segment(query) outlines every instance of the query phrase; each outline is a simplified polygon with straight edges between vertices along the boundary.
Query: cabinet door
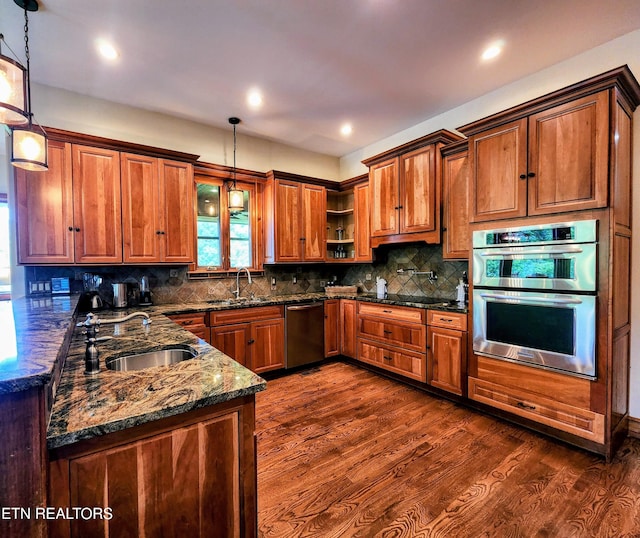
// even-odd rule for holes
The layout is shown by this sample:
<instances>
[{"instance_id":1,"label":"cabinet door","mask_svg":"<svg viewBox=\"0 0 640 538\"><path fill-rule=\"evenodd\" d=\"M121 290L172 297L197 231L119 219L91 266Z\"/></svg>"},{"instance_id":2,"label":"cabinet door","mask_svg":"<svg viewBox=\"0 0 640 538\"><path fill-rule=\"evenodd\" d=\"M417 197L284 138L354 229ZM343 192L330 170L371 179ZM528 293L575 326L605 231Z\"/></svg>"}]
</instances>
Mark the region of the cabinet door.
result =
<instances>
[{"instance_id":1,"label":"cabinet door","mask_svg":"<svg viewBox=\"0 0 640 538\"><path fill-rule=\"evenodd\" d=\"M445 156L443 162L443 259L468 259L470 238L469 231L469 217L468 202L469 182L468 151Z\"/></svg>"},{"instance_id":2,"label":"cabinet door","mask_svg":"<svg viewBox=\"0 0 640 538\"><path fill-rule=\"evenodd\" d=\"M528 172L529 206L528 215L535 215L607 207L607 193L609 157L609 129L608 90L600 92L538 113L529 117L529 161Z\"/></svg>"},{"instance_id":3,"label":"cabinet door","mask_svg":"<svg viewBox=\"0 0 640 538\"><path fill-rule=\"evenodd\" d=\"M371 237L376 237L397 234L399 227L398 214L399 210L398 195L398 158L390 160L371 166L369 174L369 189Z\"/></svg>"},{"instance_id":4,"label":"cabinet door","mask_svg":"<svg viewBox=\"0 0 640 538\"><path fill-rule=\"evenodd\" d=\"M291 261L302 261L302 253L303 234L302 225L302 207L301 184L298 183L276 180L275 205L276 217L275 241L276 261L282 262Z\"/></svg>"},{"instance_id":5,"label":"cabinet door","mask_svg":"<svg viewBox=\"0 0 640 538\"><path fill-rule=\"evenodd\" d=\"M277 369L284 368L285 364L284 347L284 318L252 322L249 342L250 364L250 369L257 373Z\"/></svg>"},{"instance_id":6,"label":"cabinet door","mask_svg":"<svg viewBox=\"0 0 640 538\"><path fill-rule=\"evenodd\" d=\"M159 233L161 233L160 227L158 169L158 162L156 158L133 154L121 154L122 219L123 231L123 257L125 262L142 262L151 263L161 261Z\"/></svg>"},{"instance_id":7,"label":"cabinet door","mask_svg":"<svg viewBox=\"0 0 640 538\"><path fill-rule=\"evenodd\" d=\"M469 140L469 161L471 178L470 185L470 222L477 222L525 216L527 199L527 119L522 119L472 136Z\"/></svg>"},{"instance_id":8,"label":"cabinet door","mask_svg":"<svg viewBox=\"0 0 640 538\"><path fill-rule=\"evenodd\" d=\"M239 441L243 434L237 413L228 413L208 421L73 459L68 464L68 481L67 502L53 494L58 506L111 507L113 517L107 522L101 518L58 520L52 522L53 535L104 537L141 536L199 536L227 538L231 536L254 535L251 528L245 530L246 522L241 509L244 483L242 473L247 471L240 466L242 445Z\"/></svg>"},{"instance_id":9,"label":"cabinet door","mask_svg":"<svg viewBox=\"0 0 640 538\"><path fill-rule=\"evenodd\" d=\"M161 223L160 232L163 262L184 263L191 263L194 259L194 218L193 191L194 187L193 168L191 164L160 159L159 164Z\"/></svg>"},{"instance_id":10,"label":"cabinet door","mask_svg":"<svg viewBox=\"0 0 640 538\"><path fill-rule=\"evenodd\" d=\"M62 142L48 141L48 170L43 172L29 172L20 168L15 169L17 209L18 262L23 263L74 263L74 235L73 208L71 144Z\"/></svg>"},{"instance_id":11,"label":"cabinet door","mask_svg":"<svg viewBox=\"0 0 640 538\"><path fill-rule=\"evenodd\" d=\"M463 395L463 375L466 371L466 333L442 328L428 327L429 335L427 381L430 385L459 395Z\"/></svg>"},{"instance_id":12,"label":"cabinet door","mask_svg":"<svg viewBox=\"0 0 640 538\"><path fill-rule=\"evenodd\" d=\"M340 353L339 344L339 314L340 310L339 305L339 300L336 299L332 300L326 300L324 303L324 347L325 357L335 356Z\"/></svg>"},{"instance_id":13,"label":"cabinet door","mask_svg":"<svg viewBox=\"0 0 640 538\"><path fill-rule=\"evenodd\" d=\"M357 322L356 313L357 304L355 300L341 299L340 304L340 353L346 357L356 358L356 340Z\"/></svg>"},{"instance_id":14,"label":"cabinet door","mask_svg":"<svg viewBox=\"0 0 640 538\"><path fill-rule=\"evenodd\" d=\"M369 200L369 183L354 186L354 221L355 231L354 235L355 249L355 262L368 262L372 261L370 221Z\"/></svg>"},{"instance_id":15,"label":"cabinet door","mask_svg":"<svg viewBox=\"0 0 640 538\"><path fill-rule=\"evenodd\" d=\"M303 211L302 215L303 229L303 257L304 261L314 261L318 262L325 261L326 251L326 190L324 187L302 184L302 205ZM293 214L290 215L294 218Z\"/></svg>"},{"instance_id":16,"label":"cabinet door","mask_svg":"<svg viewBox=\"0 0 640 538\"><path fill-rule=\"evenodd\" d=\"M74 226L77 231L75 239L75 262L80 263L122 263L122 238L119 152L115 151L73 144L73 198Z\"/></svg>"},{"instance_id":17,"label":"cabinet door","mask_svg":"<svg viewBox=\"0 0 640 538\"><path fill-rule=\"evenodd\" d=\"M436 200L437 181L436 174L435 158L436 148L432 144L418 150L410 152L400 157L401 168L400 175L400 233L430 232L436 229L436 206L439 211L439 200Z\"/></svg>"},{"instance_id":18,"label":"cabinet door","mask_svg":"<svg viewBox=\"0 0 640 538\"><path fill-rule=\"evenodd\" d=\"M248 367L247 352L248 343L251 337L250 332L250 323L241 323L239 324L227 325L211 327L210 334L211 345L224 353L242 365Z\"/></svg>"}]
</instances>

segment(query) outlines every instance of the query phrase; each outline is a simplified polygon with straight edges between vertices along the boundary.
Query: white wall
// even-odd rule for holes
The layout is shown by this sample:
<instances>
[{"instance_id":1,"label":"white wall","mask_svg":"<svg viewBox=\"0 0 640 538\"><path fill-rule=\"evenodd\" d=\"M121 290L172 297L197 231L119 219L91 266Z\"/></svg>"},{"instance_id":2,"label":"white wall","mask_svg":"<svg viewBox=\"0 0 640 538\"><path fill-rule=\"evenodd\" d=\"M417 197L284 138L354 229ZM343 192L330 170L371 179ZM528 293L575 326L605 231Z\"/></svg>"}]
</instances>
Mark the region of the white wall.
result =
<instances>
[{"instance_id":1,"label":"white wall","mask_svg":"<svg viewBox=\"0 0 640 538\"><path fill-rule=\"evenodd\" d=\"M341 179L346 179L366 172L361 160L434 131L444 128L454 130L458 127L505 109L625 64L629 66L637 78L640 79L640 29L518 81L481 97L346 156L341 159ZM634 210L633 237L631 317L632 321L631 342L630 415L640 418L640 108L634 113L634 127L633 160L635 164L633 174L633 204Z\"/></svg>"},{"instance_id":2,"label":"white wall","mask_svg":"<svg viewBox=\"0 0 640 538\"><path fill-rule=\"evenodd\" d=\"M47 86L33 85L32 100L37 121L42 125L119 140L200 155L200 161L233 166L233 142L232 127L221 129L159 113L147 111ZM303 150L245 134L242 122L237 129L237 167L258 171L278 170L331 180L339 180L339 158Z\"/></svg>"}]
</instances>

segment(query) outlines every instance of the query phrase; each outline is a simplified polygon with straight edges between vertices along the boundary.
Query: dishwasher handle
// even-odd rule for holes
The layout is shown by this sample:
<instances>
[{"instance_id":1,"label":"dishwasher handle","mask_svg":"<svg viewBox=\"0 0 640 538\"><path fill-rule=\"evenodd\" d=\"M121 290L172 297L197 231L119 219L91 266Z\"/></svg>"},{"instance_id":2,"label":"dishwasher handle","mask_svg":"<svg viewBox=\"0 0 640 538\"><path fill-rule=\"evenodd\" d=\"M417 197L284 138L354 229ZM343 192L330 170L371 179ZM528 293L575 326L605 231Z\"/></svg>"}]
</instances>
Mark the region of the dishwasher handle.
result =
<instances>
[{"instance_id":1,"label":"dishwasher handle","mask_svg":"<svg viewBox=\"0 0 640 538\"><path fill-rule=\"evenodd\" d=\"M297 306L287 306L286 309L288 311L295 311L306 310L316 308L323 306L323 303L319 302L320 303L314 303L305 305Z\"/></svg>"}]
</instances>

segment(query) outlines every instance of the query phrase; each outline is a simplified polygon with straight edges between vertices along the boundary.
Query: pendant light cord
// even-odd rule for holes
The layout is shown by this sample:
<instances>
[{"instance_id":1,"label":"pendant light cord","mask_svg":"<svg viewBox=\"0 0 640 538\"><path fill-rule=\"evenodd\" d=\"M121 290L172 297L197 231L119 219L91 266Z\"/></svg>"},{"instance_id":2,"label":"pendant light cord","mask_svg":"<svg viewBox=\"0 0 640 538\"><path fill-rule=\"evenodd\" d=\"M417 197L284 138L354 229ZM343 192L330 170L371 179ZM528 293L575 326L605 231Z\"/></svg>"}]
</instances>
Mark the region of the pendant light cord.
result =
<instances>
[{"instance_id":1,"label":"pendant light cord","mask_svg":"<svg viewBox=\"0 0 640 538\"><path fill-rule=\"evenodd\" d=\"M233 127L234 144L233 145L233 185L234 189L237 189L236 178L236 124L234 124Z\"/></svg>"},{"instance_id":2,"label":"pendant light cord","mask_svg":"<svg viewBox=\"0 0 640 538\"><path fill-rule=\"evenodd\" d=\"M27 112L28 116L29 128L31 128L32 124L31 95L30 78L30 60L29 39L28 32L29 28L28 23L28 13L27 6L29 2L25 1L24 14L25 21L24 28L24 33L26 64L27 88Z\"/></svg>"}]
</instances>

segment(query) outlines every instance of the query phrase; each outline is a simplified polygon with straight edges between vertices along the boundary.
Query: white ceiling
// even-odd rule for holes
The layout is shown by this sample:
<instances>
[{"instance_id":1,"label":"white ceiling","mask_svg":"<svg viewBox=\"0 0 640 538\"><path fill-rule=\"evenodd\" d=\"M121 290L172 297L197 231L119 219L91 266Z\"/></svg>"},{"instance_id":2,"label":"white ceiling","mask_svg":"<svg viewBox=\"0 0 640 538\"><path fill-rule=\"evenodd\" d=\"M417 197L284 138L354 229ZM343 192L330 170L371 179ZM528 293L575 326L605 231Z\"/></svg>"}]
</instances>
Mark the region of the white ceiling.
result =
<instances>
[{"instance_id":1,"label":"white ceiling","mask_svg":"<svg viewBox=\"0 0 640 538\"><path fill-rule=\"evenodd\" d=\"M40 10L29 17L32 81L228 129L227 117L235 115L243 119L238 131L338 157L391 135L499 87L624 34L640 28L640 0L158 0L39 0ZM0 0L0 33L24 62L23 11L11 0ZM97 58L93 42L98 37L112 38L122 56L111 65ZM483 48L497 38L505 41L505 52L491 63L482 63L479 58ZM246 91L256 85L264 93L264 105L260 111L250 111L245 102ZM353 124L353 135L345 140L338 130L346 120Z\"/></svg>"}]
</instances>

